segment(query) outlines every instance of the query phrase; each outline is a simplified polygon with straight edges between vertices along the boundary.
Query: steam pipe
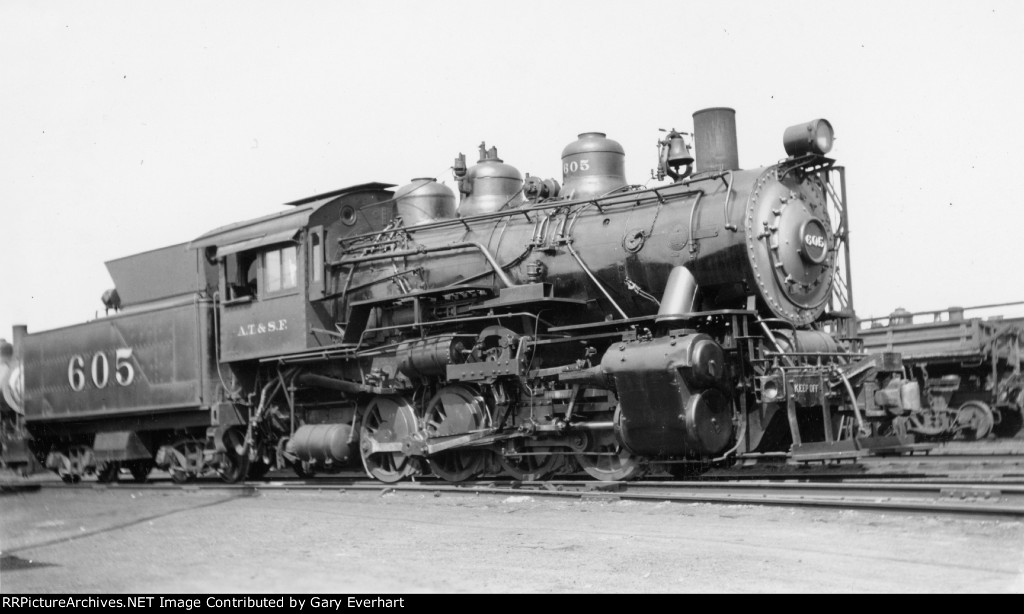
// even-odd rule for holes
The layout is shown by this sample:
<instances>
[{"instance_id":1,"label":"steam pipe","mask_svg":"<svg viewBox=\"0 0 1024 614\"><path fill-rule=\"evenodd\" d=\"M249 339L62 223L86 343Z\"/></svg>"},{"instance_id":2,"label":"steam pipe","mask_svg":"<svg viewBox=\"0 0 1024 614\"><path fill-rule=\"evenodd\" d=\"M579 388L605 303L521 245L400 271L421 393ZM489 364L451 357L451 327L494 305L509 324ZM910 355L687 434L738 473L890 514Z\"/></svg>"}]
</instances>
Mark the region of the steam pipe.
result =
<instances>
[{"instance_id":1,"label":"steam pipe","mask_svg":"<svg viewBox=\"0 0 1024 614\"><path fill-rule=\"evenodd\" d=\"M852 385L846 375L841 371L836 371L842 380L847 392L850 397L858 427L858 435L863 431L864 427L863 421ZM853 439L857 439L857 435L855 435Z\"/></svg>"},{"instance_id":2,"label":"steam pipe","mask_svg":"<svg viewBox=\"0 0 1024 614\"><path fill-rule=\"evenodd\" d=\"M441 246L427 247L411 250L394 251L351 258L345 258L328 264L333 267L372 261L414 256L429 253L469 248L474 248L480 251L493 269L495 274L507 288L517 286L506 273L490 252L481 243L470 241Z\"/></svg>"},{"instance_id":3,"label":"steam pipe","mask_svg":"<svg viewBox=\"0 0 1024 614\"><path fill-rule=\"evenodd\" d=\"M298 378L298 382L303 385L327 388L351 394L368 393L373 393L380 394L386 391L382 388L368 385L316 374L308 373L303 373Z\"/></svg>"}]
</instances>

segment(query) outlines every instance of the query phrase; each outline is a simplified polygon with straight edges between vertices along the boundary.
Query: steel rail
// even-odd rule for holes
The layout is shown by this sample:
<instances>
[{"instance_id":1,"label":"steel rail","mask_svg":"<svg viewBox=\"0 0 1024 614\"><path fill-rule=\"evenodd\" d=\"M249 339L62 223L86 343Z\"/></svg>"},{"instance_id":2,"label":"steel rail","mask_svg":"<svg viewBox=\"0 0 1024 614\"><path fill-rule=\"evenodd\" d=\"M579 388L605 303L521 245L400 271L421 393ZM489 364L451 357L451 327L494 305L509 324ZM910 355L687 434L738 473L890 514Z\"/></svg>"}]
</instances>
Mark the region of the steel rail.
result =
<instances>
[{"instance_id":1,"label":"steel rail","mask_svg":"<svg viewBox=\"0 0 1024 614\"><path fill-rule=\"evenodd\" d=\"M697 503L871 510L1015 517L1024 517L1024 484L988 484L936 483L931 484L857 483L810 484L806 483L603 482L582 481L536 482L514 482L500 486L493 482L461 484L450 484L443 481L387 484L375 482L312 482L295 483L272 481L235 484L210 483L181 485L164 483L138 484L84 484L42 483L43 486L100 490L107 489L202 490L229 490L248 495L277 491L343 492L348 490L384 492L555 497L610 501L629 500L653 502Z\"/></svg>"}]
</instances>

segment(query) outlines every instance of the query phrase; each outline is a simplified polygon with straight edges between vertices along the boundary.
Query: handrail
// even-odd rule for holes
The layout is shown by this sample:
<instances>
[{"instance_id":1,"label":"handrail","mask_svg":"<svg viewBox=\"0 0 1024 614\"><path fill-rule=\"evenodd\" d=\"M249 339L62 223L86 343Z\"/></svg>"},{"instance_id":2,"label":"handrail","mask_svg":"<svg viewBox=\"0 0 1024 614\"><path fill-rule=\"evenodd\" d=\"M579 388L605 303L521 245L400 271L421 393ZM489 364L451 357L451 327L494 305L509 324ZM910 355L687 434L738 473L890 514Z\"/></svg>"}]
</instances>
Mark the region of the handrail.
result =
<instances>
[{"instance_id":1,"label":"handrail","mask_svg":"<svg viewBox=\"0 0 1024 614\"><path fill-rule=\"evenodd\" d=\"M863 323L867 323L896 318L902 318L929 315L935 316L952 311L967 311L1024 305L1024 301L1000 303L965 307L952 306L941 309L915 312L895 312L882 316L859 319L858 322Z\"/></svg>"},{"instance_id":2,"label":"handrail","mask_svg":"<svg viewBox=\"0 0 1024 614\"><path fill-rule=\"evenodd\" d=\"M468 241L440 246L424 247L408 250L399 250L367 255L354 258L344 258L340 260L327 263L331 267L335 267L372 261L415 256L433 252L452 251L459 249L472 248L479 250L491 266L495 274L507 288L517 286L506 273L487 248L478 242Z\"/></svg>"},{"instance_id":3,"label":"handrail","mask_svg":"<svg viewBox=\"0 0 1024 614\"><path fill-rule=\"evenodd\" d=\"M599 290L621 316L623 320L628 320L629 317L609 294L603 284L596 277L572 246L571 240L567 240L565 244L569 252L574 258L584 272L591 280L595 284Z\"/></svg>"},{"instance_id":4,"label":"handrail","mask_svg":"<svg viewBox=\"0 0 1024 614\"><path fill-rule=\"evenodd\" d=\"M691 188L682 192L668 194L662 197L658 191L663 191L673 186L660 186L643 190L612 194L584 201L564 200L556 200L530 206L462 217L450 218L402 228L407 234L449 226L464 225L468 222L477 222L512 217L522 215L524 211L528 212L552 209L594 206L608 206L619 205L632 207L637 205L641 197L649 198L653 201L662 198L674 200L687 198L695 193L704 193L700 188ZM712 175L691 178L687 181L677 184L688 187L701 182L720 179L724 174L716 173ZM381 231L375 231L341 238L339 242L352 243L361 239L372 238Z\"/></svg>"}]
</instances>

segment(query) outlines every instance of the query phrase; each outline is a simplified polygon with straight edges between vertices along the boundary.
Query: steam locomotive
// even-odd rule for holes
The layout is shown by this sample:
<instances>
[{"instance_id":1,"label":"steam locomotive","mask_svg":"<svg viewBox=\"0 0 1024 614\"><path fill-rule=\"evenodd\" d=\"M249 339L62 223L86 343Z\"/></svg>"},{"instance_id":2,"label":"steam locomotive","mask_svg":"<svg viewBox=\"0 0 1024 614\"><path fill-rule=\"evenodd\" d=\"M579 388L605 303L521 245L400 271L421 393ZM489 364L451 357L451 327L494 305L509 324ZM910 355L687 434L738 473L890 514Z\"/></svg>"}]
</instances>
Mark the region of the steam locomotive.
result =
<instances>
[{"instance_id":1,"label":"steam locomotive","mask_svg":"<svg viewBox=\"0 0 1024 614\"><path fill-rule=\"evenodd\" d=\"M282 212L212 230L193 241L106 263L117 288L104 294L108 316L83 324L33 334L15 326L13 356L21 382L9 402L29 454L70 482L95 471L100 480L116 479L123 469L143 480L156 464L180 482L214 471L229 483L287 466L303 477L361 464L369 476L388 483L427 471L450 482L499 472L517 479L540 479L578 469L600 480L627 480L652 467L682 477L740 458L787 456L800 460L838 459L911 450L914 438L892 429L893 419L921 408L919 384L905 377L899 354L861 352L851 295L845 173L830 157L833 127L821 118L784 131L785 158L762 168L740 169L733 109L713 107L693 113L693 134L670 130L659 141L655 188L629 184L622 146L602 133L586 132L562 150L562 180L524 176L483 143L472 167L461 153L452 167L457 192L429 177L403 185L366 183L290 202Z\"/></svg>"}]
</instances>

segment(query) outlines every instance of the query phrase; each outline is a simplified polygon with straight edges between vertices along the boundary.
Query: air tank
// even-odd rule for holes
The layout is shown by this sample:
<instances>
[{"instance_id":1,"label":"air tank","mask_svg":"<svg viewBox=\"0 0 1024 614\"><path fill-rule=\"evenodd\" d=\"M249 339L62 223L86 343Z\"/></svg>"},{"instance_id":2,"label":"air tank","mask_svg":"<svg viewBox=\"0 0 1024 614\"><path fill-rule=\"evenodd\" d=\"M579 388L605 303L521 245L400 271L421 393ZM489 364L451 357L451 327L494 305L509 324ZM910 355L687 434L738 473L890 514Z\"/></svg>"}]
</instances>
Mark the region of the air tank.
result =
<instances>
[{"instance_id":1,"label":"air tank","mask_svg":"<svg viewBox=\"0 0 1024 614\"><path fill-rule=\"evenodd\" d=\"M562 154L563 181L560 196L573 199L589 199L599 197L628 185L625 175L625 154L621 145L600 132L586 132L578 135L578 139L564 148Z\"/></svg>"},{"instance_id":2,"label":"air tank","mask_svg":"<svg viewBox=\"0 0 1024 614\"><path fill-rule=\"evenodd\" d=\"M695 154L695 173L739 170L737 137L734 108L716 107L701 110L693 113Z\"/></svg>"},{"instance_id":3,"label":"air tank","mask_svg":"<svg viewBox=\"0 0 1024 614\"><path fill-rule=\"evenodd\" d=\"M496 147L488 148L481 142L479 163L468 169L464 177L459 178L460 190L464 197L458 208L458 213L461 217L496 212L506 208L517 208L526 202L523 193L523 176L516 168L503 162L498 156Z\"/></svg>"},{"instance_id":4,"label":"air tank","mask_svg":"<svg viewBox=\"0 0 1024 614\"><path fill-rule=\"evenodd\" d=\"M456 214L456 202L454 193L451 189L432 178L413 178L410 183L398 189L395 194L397 214L402 218L406 226L414 226L444 219L454 218Z\"/></svg>"},{"instance_id":5,"label":"air tank","mask_svg":"<svg viewBox=\"0 0 1024 614\"><path fill-rule=\"evenodd\" d=\"M293 454L303 461L330 462L346 463L353 455L353 447L351 441L351 427L347 424L316 424L300 426L288 442L287 448L289 452Z\"/></svg>"}]
</instances>

